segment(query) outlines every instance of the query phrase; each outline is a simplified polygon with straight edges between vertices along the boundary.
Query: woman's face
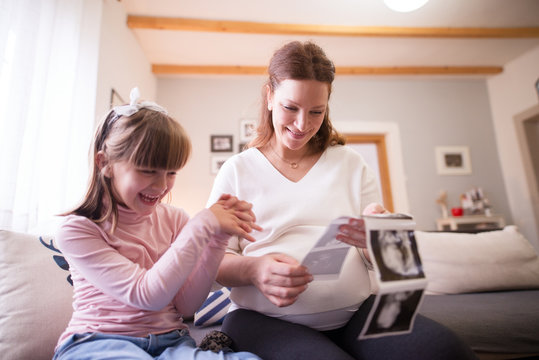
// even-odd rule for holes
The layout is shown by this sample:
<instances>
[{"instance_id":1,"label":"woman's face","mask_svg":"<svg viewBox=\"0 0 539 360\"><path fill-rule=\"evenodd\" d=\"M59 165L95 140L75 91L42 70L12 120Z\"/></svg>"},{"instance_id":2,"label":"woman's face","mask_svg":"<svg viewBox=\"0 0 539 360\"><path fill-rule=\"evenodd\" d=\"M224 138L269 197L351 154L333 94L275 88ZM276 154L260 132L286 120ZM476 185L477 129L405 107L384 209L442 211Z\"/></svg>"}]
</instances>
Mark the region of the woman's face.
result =
<instances>
[{"instance_id":1,"label":"woman's face","mask_svg":"<svg viewBox=\"0 0 539 360\"><path fill-rule=\"evenodd\" d=\"M296 80L288 79L282 81L272 94L268 89L268 107L272 112L272 120L275 131L275 139L278 144L291 150L298 150L304 147L308 142L318 131L323 121L327 109L329 93L329 84L314 80Z\"/></svg>"}]
</instances>

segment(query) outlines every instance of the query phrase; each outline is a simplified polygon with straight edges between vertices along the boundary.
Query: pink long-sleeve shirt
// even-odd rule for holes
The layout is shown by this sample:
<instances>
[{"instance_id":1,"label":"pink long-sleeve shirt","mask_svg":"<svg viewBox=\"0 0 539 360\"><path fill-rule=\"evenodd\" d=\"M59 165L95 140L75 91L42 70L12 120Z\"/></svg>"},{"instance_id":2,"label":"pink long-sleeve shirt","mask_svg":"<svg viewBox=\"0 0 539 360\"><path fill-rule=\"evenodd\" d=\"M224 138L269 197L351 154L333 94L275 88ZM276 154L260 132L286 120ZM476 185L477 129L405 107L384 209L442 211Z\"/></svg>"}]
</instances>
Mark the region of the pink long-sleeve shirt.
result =
<instances>
[{"instance_id":1,"label":"pink long-sleeve shirt","mask_svg":"<svg viewBox=\"0 0 539 360\"><path fill-rule=\"evenodd\" d=\"M120 207L117 229L110 235L111 222L98 225L83 216L69 215L56 235L57 245L69 263L74 287L73 306L74 312L66 329L60 337L58 345L75 333L98 332L142 337L152 333L161 333L188 327L183 323L182 316L191 316L203 302L211 288L230 236L222 233L217 218L206 208L190 220L183 210L160 203L151 215L141 216L128 209Z\"/></svg>"}]
</instances>

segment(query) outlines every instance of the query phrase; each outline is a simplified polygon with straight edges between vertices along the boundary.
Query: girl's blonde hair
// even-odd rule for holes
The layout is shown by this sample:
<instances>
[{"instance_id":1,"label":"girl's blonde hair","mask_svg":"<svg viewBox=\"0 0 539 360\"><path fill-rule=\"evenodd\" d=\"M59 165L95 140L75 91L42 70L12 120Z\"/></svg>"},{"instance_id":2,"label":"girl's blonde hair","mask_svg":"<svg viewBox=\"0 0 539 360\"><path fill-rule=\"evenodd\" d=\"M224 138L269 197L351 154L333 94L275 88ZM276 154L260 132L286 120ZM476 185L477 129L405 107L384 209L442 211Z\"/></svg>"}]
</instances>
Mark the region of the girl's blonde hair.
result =
<instances>
[{"instance_id":1,"label":"girl's blonde hair","mask_svg":"<svg viewBox=\"0 0 539 360\"><path fill-rule=\"evenodd\" d=\"M119 116L112 109L97 127L91 149L92 161L92 172L90 176L87 192L81 204L73 210L63 215L73 214L87 217L95 223L101 223L112 218L112 231L116 227L118 216L118 201L113 196L111 179L105 176L102 170L98 166L96 159L98 152L103 152L109 164L118 161L127 161L137 167L171 170L176 170L182 168L188 160L191 150L191 143L183 127L166 113L146 108L142 108L131 116Z\"/></svg>"},{"instance_id":2,"label":"girl's blonde hair","mask_svg":"<svg viewBox=\"0 0 539 360\"><path fill-rule=\"evenodd\" d=\"M326 83L328 87L328 102L335 74L335 68L333 63L326 55L322 48L312 42L304 42L294 41L285 45L276 51L272 57L268 68L269 78L263 87L261 113L256 136L246 147L262 147L270 141L275 131L272 122L272 112L268 110L267 95L266 91L274 92L283 80L289 79L298 80L314 80ZM320 130L310 139L309 143L312 149L317 152L322 152L329 146L345 143L345 139L333 127L330 120L328 106Z\"/></svg>"}]
</instances>

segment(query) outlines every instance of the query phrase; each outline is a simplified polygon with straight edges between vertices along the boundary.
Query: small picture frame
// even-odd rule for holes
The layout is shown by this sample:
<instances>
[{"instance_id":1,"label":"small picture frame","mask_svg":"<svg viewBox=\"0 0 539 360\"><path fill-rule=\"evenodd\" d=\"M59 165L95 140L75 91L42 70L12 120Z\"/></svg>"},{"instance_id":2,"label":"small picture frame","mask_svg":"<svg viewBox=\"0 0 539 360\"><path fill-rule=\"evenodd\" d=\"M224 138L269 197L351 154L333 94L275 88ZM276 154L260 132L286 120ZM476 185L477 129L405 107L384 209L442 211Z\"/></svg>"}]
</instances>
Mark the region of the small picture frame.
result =
<instances>
[{"instance_id":1,"label":"small picture frame","mask_svg":"<svg viewBox=\"0 0 539 360\"><path fill-rule=\"evenodd\" d=\"M211 160L211 164L210 166L212 175L216 175L224 163L230 156L221 155L223 156L216 155L218 156L212 156Z\"/></svg>"},{"instance_id":2,"label":"small picture frame","mask_svg":"<svg viewBox=\"0 0 539 360\"><path fill-rule=\"evenodd\" d=\"M238 152L240 153L244 151L247 144L248 143L240 142L238 145Z\"/></svg>"},{"instance_id":3,"label":"small picture frame","mask_svg":"<svg viewBox=\"0 0 539 360\"><path fill-rule=\"evenodd\" d=\"M440 146L435 148L437 169L438 175L464 175L471 174L472 170L470 156L469 147L465 146Z\"/></svg>"},{"instance_id":4,"label":"small picture frame","mask_svg":"<svg viewBox=\"0 0 539 360\"><path fill-rule=\"evenodd\" d=\"M244 143L248 143L249 142L255 137L256 133L256 120L254 119L242 119L240 122L240 142Z\"/></svg>"},{"instance_id":5,"label":"small picture frame","mask_svg":"<svg viewBox=\"0 0 539 360\"><path fill-rule=\"evenodd\" d=\"M126 103L117 91L113 88L111 89L110 100L110 109L114 108L116 106L120 106L126 104Z\"/></svg>"},{"instance_id":6,"label":"small picture frame","mask_svg":"<svg viewBox=\"0 0 539 360\"><path fill-rule=\"evenodd\" d=\"M211 145L211 152L232 152L233 150L233 136L231 135L211 135L210 141Z\"/></svg>"}]
</instances>

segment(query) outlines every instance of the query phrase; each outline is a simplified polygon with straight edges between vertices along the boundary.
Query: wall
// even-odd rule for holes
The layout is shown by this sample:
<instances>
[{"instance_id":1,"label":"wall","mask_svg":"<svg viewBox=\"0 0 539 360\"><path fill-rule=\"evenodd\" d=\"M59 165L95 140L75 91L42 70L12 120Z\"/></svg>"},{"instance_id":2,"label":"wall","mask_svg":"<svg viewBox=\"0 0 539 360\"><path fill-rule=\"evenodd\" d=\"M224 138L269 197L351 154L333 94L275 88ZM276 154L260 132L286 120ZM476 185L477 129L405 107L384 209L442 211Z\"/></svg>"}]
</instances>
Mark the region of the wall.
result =
<instances>
[{"instance_id":1,"label":"wall","mask_svg":"<svg viewBox=\"0 0 539 360\"><path fill-rule=\"evenodd\" d=\"M167 108L172 115L182 124L191 138L193 145L193 151L189 162L178 174L175 187L172 194L172 203L183 208L192 215L204 207L213 183L214 176L210 172L210 134L234 135L234 150L238 148L240 118L257 118L259 95L265 78L259 77L247 76L245 77L224 77L220 78L200 77L186 77L179 79L168 78L159 79L157 97L158 103Z\"/></svg>"},{"instance_id":2,"label":"wall","mask_svg":"<svg viewBox=\"0 0 539 360\"><path fill-rule=\"evenodd\" d=\"M535 222L529 189L526 183L526 178L515 128L514 116L538 104L538 97L533 85L539 77L539 47L536 48L506 65L503 73L488 80L488 87L495 131L495 137L498 145L500 162L503 170L503 176L511 210L516 224L524 235L530 240L537 250L539 250L539 225Z\"/></svg>"},{"instance_id":3,"label":"wall","mask_svg":"<svg viewBox=\"0 0 539 360\"><path fill-rule=\"evenodd\" d=\"M331 102L331 116L334 122L385 122L396 126L400 129L405 185L409 200L409 211L415 216L419 229L435 229L435 219L441 214L435 202L440 190L448 190L450 206L457 206L459 194L475 186L482 186L496 213L503 214L508 222L512 221L501 173L491 118L487 89L484 80L456 79L423 79L340 77L335 82ZM261 77L191 77L158 79L157 101L164 106L183 124L193 140L194 148L193 155L187 166L179 174L172 202L193 214L204 206L214 178L210 173L210 134L234 134L234 150L237 146L240 118L257 116L261 87L265 79ZM473 173L465 176L440 176L436 174L435 146L466 145L470 147Z\"/></svg>"},{"instance_id":4,"label":"wall","mask_svg":"<svg viewBox=\"0 0 539 360\"><path fill-rule=\"evenodd\" d=\"M129 102L129 94L132 87L139 86L142 98L155 101L157 81L151 70L151 65L142 50L134 34L126 25L126 14L120 2L116 0L103 0L103 8L100 41L96 109L96 120L101 119L109 109L111 89L115 89L122 97L124 101Z\"/></svg>"},{"instance_id":5,"label":"wall","mask_svg":"<svg viewBox=\"0 0 539 360\"><path fill-rule=\"evenodd\" d=\"M397 123L400 130L402 154L410 212L414 216L420 229L434 229L434 221L441 214L435 200L441 190L447 190L449 207L459 205L459 195L475 186L481 186L492 204L495 212L503 215L508 222L512 221L505 193L490 114L488 96L485 81L476 79L377 78L371 79L352 77L337 78L332 100L332 119ZM469 146L472 166L472 174L457 176L438 175L436 171L435 146Z\"/></svg>"}]
</instances>

